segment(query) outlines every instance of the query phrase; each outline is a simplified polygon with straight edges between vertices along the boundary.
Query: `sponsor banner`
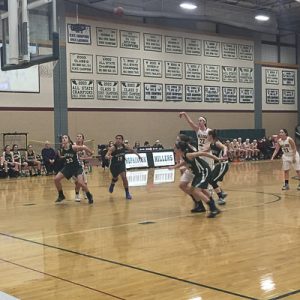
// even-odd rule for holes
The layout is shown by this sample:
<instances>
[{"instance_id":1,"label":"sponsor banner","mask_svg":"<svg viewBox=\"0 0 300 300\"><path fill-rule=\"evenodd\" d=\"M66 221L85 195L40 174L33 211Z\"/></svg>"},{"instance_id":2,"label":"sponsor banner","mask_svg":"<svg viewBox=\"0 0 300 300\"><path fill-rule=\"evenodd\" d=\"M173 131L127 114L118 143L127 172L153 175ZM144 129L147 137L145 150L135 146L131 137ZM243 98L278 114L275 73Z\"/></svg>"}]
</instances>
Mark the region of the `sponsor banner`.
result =
<instances>
[{"instance_id":1,"label":"sponsor banner","mask_svg":"<svg viewBox=\"0 0 300 300\"><path fill-rule=\"evenodd\" d=\"M174 182L175 180L175 170L163 169L156 169L154 170L153 183L156 184L167 183Z\"/></svg>"},{"instance_id":2,"label":"sponsor banner","mask_svg":"<svg viewBox=\"0 0 300 300\"><path fill-rule=\"evenodd\" d=\"M142 170L140 171L128 171L127 170L126 175L128 182L128 184L130 187L135 186L146 186L148 181L148 170Z\"/></svg>"},{"instance_id":3,"label":"sponsor banner","mask_svg":"<svg viewBox=\"0 0 300 300\"><path fill-rule=\"evenodd\" d=\"M130 153L126 153L125 156L126 169L133 168L147 168L148 166L148 162L146 153L139 153L141 160L136 154Z\"/></svg>"},{"instance_id":4,"label":"sponsor banner","mask_svg":"<svg viewBox=\"0 0 300 300\"><path fill-rule=\"evenodd\" d=\"M165 152L154 152L152 153L153 157L154 166L156 167L167 166L174 165L175 163L174 157L174 153L171 151L167 152L167 151Z\"/></svg>"}]
</instances>

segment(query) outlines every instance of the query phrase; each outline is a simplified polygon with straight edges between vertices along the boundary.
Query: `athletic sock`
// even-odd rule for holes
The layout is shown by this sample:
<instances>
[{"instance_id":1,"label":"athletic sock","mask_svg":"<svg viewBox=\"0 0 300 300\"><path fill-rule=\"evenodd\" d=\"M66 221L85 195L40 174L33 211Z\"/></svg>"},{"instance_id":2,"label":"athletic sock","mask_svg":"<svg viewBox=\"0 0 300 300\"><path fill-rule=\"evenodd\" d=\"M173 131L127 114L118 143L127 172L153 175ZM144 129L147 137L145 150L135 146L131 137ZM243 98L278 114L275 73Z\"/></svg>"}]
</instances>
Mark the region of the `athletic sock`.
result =
<instances>
[{"instance_id":1,"label":"athletic sock","mask_svg":"<svg viewBox=\"0 0 300 300\"><path fill-rule=\"evenodd\" d=\"M217 209L215 205L215 203L213 199L211 197L210 200L208 203L210 210L211 211L216 211Z\"/></svg>"}]
</instances>

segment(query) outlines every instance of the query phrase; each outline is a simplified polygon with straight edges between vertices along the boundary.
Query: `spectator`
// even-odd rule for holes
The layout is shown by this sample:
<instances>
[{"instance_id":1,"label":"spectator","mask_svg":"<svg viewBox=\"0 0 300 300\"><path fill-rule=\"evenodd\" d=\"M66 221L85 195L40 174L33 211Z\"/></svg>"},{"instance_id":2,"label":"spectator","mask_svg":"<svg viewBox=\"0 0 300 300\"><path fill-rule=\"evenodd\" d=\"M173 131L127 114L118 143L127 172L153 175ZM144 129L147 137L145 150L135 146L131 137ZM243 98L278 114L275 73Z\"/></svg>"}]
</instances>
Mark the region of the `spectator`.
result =
<instances>
[{"instance_id":1,"label":"spectator","mask_svg":"<svg viewBox=\"0 0 300 300\"><path fill-rule=\"evenodd\" d=\"M37 158L34 150L32 145L28 145L27 150L25 153L25 161L27 162L29 171L30 172L30 176L35 175L33 176L40 175L41 175L41 163ZM35 174L32 173L32 169L34 169L35 173Z\"/></svg>"},{"instance_id":2,"label":"spectator","mask_svg":"<svg viewBox=\"0 0 300 300\"><path fill-rule=\"evenodd\" d=\"M134 147L132 148L137 150L140 146L140 142L138 141L136 141Z\"/></svg>"},{"instance_id":3,"label":"spectator","mask_svg":"<svg viewBox=\"0 0 300 300\"><path fill-rule=\"evenodd\" d=\"M156 140L152 147L154 148L163 149L165 148L163 147L159 140Z\"/></svg>"},{"instance_id":4,"label":"spectator","mask_svg":"<svg viewBox=\"0 0 300 300\"><path fill-rule=\"evenodd\" d=\"M150 143L147 141L144 142L144 147L151 147Z\"/></svg>"},{"instance_id":5,"label":"spectator","mask_svg":"<svg viewBox=\"0 0 300 300\"><path fill-rule=\"evenodd\" d=\"M49 141L46 141L45 143L45 147L43 148L41 153L42 157L43 163L46 169L46 175L49 175L54 174L55 170L55 165L57 157L57 155L54 149L50 147L50 145Z\"/></svg>"}]
</instances>

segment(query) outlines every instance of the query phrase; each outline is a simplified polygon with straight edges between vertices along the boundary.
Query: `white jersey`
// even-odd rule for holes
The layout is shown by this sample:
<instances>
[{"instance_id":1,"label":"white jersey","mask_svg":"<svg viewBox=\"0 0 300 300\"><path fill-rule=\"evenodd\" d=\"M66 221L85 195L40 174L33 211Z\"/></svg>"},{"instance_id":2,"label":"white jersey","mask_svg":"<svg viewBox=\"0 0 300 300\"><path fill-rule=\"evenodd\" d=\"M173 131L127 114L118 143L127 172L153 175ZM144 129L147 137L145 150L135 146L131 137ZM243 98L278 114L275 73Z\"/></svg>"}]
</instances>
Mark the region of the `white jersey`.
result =
<instances>
[{"instance_id":1,"label":"white jersey","mask_svg":"<svg viewBox=\"0 0 300 300\"><path fill-rule=\"evenodd\" d=\"M196 132L198 140L198 150L201 151L208 151L206 150L210 149L210 143L207 139L209 130L211 129L207 128L204 130L197 129L199 130Z\"/></svg>"},{"instance_id":2,"label":"white jersey","mask_svg":"<svg viewBox=\"0 0 300 300\"><path fill-rule=\"evenodd\" d=\"M292 149L290 142L289 144L290 138L291 137L286 137L288 138L284 140L280 139L279 138L278 142L281 148L283 153L283 157L289 158L295 155L294 151Z\"/></svg>"},{"instance_id":3,"label":"white jersey","mask_svg":"<svg viewBox=\"0 0 300 300\"><path fill-rule=\"evenodd\" d=\"M210 143L207 139L208 135L208 132L212 129L206 128L207 129L203 130L198 129L197 133L198 143L198 151L204 151L210 153L211 153L210 148ZM211 169L213 169L214 165L214 163L213 159L206 157L201 157L201 159L202 159L208 163Z\"/></svg>"}]
</instances>

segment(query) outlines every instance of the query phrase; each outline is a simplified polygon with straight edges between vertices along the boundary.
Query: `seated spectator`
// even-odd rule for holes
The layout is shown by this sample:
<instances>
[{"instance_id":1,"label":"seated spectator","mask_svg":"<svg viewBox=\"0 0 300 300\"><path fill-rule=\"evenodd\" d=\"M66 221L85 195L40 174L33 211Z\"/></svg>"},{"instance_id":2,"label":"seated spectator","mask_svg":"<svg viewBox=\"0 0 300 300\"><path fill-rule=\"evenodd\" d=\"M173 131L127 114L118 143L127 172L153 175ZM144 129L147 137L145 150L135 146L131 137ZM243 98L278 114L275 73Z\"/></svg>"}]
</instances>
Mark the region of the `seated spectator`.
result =
<instances>
[{"instance_id":1,"label":"seated spectator","mask_svg":"<svg viewBox=\"0 0 300 300\"><path fill-rule=\"evenodd\" d=\"M250 139L246 139L244 143L243 144L243 148L245 155L245 160L252 160L253 152L253 150L251 148Z\"/></svg>"},{"instance_id":2,"label":"seated spectator","mask_svg":"<svg viewBox=\"0 0 300 300\"><path fill-rule=\"evenodd\" d=\"M230 144L230 148L228 149L231 156L232 160L236 160L238 161L240 157L239 143L238 143L237 139L233 139L233 140Z\"/></svg>"},{"instance_id":3,"label":"seated spectator","mask_svg":"<svg viewBox=\"0 0 300 300\"><path fill-rule=\"evenodd\" d=\"M57 154L54 149L50 147L50 145L49 141L47 141L45 142L45 146L42 150L41 154L43 163L46 169L46 175L50 175L55 173L55 165L57 157Z\"/></svg>"},{"instance_id":4,"label":"seated spectator","mask_svg":"<svg viewBox=\"0 0 300 300\"><path fill-rule=\"evenodd\" d=\"M230 140L226 140L225 143L224 143L228 150L227 153L229 161L233 161L232 150L232 148Z\"/></svg>"},{"instance_id":5,"label":"seated spectator","mask_svg":"<svg viewBox=\"0 0 300 300\"><path fill-rule=\"evenodd\" d=\"M21 172L21 176L27 175L25 173L26 169L27 171L28 166L29 165L25 162L23 160L17 144L14 144L12 150L14 161L17 166L18 166L18 170Z\"/></svg>"},{"instance_id":6,"label":"seated spectator","mask_svg":"<svg viewBox=\"0 0 300 300\"><path fill-rule=\"evenodd\" d=\"M2 159L4 167L8 173L9 176L12 177L17 177L19 174L19 165L15 164L14 158L13 154L9 145L6 145L3 152Z\"/></svg>"},{"instance_id":7,"label":"seated spectator","mask_svg":"<svg viewBox=\"0 0 300 300\"><path fill-rule=\"evenodd\" d=\"M252 143L251 142L251 146L253 157L252 159L254 160L258 160L259 159L260 151L258 148L258 145L257 140L254 139Z\"/></svg>"},{"instance_id":8,"label":"seated spectator","mask_svg":"<svg viewBox=\"0 0 300 300\"><path fill-rule=\"evenodd\" d=\"M163 147L159 140L156 140L152 147L154 148L163 149L165 148Z\"/></svg>"},{"instance_id":9,"label":"seated spectator","mask_svg":"<svg viewBox=\"0 0 300 300\"><path fill-rule=\"evenodd\" d=\"M30 174L30 176L37 175L41 175L41 162L38 160L37 159L35 152L32 145L28 145L27 150L25 153L25 161L27 162ZM34 168L35 173L33 175L32 171Z\"/></svg>"},{"instance_id":10,"label":"seated spectator","mask_svg":"<svg viewBox=\"0 0 300 300\"><path fill-rule=\"evenodd\" d=\"M133 149L138 149L140 146L140 142L138 141L136 141L134 146Z\"/></svg>"},{"instance_id":11,"label":"seated spectator","mask_svg":"<svg viewBox=\"0 0 300 300\"><path fill-rule=\"evenodd\" d=\"M144 142L144 147L151 147L150 143L147 141Z\"/></svg>"}]
</instances>

